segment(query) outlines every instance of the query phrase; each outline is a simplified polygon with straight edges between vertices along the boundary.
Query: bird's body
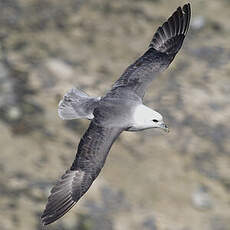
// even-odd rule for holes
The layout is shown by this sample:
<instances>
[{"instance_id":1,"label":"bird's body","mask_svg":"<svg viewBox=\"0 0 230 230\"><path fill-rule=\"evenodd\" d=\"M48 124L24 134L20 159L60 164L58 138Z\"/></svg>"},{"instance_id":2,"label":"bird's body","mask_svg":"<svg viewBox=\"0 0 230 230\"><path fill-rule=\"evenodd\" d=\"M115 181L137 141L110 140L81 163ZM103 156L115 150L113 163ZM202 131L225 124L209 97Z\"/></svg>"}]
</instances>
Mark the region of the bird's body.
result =
<instances>
[{"instance_id":1,"label":"bird's body","mask_svg":"<svg viewBox=\"0 0 230 230\"><path fill-rule=\"evenodd\" d=\"M72 165L58 181L51 191L45 210L41 218L44 225L50 224L64 215L85 193L89 188L100 172L105 162L107 156L112 145L122 131L138 131L151 128L161 128L168 132L168 128L164 123L162 115L143 104L142 100L149 84L154 79L158 72L165 70L173 60L177 53L181 47L188 30L191 16L190 4L185 4L183 8L179 7L173 14L155 33L147 51L131 65L127 68L120 78L115 83L105 96L101 97L90 97L85 93L75 88L72 89L66 93L63 99L59 104L58 112L61 119L72 119L85 118L91 120L89 127L81 139L75 159Z\"/></svg>"}]
</instances>

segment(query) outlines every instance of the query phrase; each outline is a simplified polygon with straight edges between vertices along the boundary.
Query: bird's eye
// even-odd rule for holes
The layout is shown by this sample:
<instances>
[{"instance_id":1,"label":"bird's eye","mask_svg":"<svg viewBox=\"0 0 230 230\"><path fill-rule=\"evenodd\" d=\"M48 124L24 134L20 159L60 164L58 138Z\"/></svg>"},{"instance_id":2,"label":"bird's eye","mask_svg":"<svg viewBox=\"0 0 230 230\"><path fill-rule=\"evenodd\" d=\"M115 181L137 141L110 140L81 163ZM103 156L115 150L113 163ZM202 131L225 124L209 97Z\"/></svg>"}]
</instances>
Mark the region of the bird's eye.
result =
<instances>
[{"instance_id":1,"label":"bird's eye","mask_svg":"<svg viewBox=\"0 0 230 230\"><path fill-rule=\"evenodd\" d=\"M154 119L153 118L153 122L158 122L158 120Z\"/></svg>"}]
</instances>

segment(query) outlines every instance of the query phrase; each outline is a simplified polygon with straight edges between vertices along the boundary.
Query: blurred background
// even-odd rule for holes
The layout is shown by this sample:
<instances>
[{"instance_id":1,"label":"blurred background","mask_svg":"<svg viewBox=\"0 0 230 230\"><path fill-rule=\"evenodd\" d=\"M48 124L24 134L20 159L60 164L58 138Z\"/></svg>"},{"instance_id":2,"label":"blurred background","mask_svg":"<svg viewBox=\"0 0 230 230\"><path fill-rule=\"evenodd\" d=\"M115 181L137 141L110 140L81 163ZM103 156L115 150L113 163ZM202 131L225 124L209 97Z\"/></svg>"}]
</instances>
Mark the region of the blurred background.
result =
<instances>
[{"instance_id":1,"label":"blurred background","mask_svg":"<svg viewBox=\"0 0 230 230\"><path fill-rule=\"evenodd\" d=\"M103 95L129 64L146 51L155 30L179 7L187 2L178 0L64 0L0 0L0 164L0 230L38 230L42 229L75 230L199 230L230 230L230 220L230 54L230 0L201 0L191 1L192 9L192 19L191 26L183 47L168 70L154 80L144 100L145 104L163 114L172 132L167 134L159 130L149 130L137 133L123 133L113 146L102 172L88 192L66 216L48 227L41 227L40 216L45 206L50 189L57 179L71 164L75 156L76 148L89 123L83 120L63 121L57 116L57 105L65 92L75 86L94 96Z\"/></svg>"}]
</instances>

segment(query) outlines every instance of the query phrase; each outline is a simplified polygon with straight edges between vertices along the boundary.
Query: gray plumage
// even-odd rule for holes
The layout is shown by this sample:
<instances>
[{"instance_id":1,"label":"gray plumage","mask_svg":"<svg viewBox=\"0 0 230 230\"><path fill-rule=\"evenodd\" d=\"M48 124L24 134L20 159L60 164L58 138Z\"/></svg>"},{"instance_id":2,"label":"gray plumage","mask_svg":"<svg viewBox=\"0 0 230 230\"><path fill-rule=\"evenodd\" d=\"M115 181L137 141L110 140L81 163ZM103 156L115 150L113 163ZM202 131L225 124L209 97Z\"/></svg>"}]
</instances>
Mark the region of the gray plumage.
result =
<instances>
[{"instance_id":1,"label":"gray plumage","mask_svg":"<svg viewBox=\"0 0 230 230\"><path fill-rule=\"evenodd\" d=\"M112 90L120 89L118 90L127 89L131 89L139 96L143 98L147 87L157 74L157 73L166 69L173 60L175 56L181 47L184 39L187 33L189 26L191 14L190 4L183 5L183 13L180 6L173 14L162 26L158 28L157 32L155 33L147 51L138 59L131 65L130 65L122 75L115 83L112 88Z\"/></svg>"},{"instance_id":2,"label":"gray plumage","mask_svg":"<svg viewBox=\"0 0 230 230\"><path fill-rule=\"evenodd\" d=\"M79 144L78 148L78 152L74 161L70 169L66 171L66 172L56 184L51 191L51 195L48 199L48 203L44 212L42 216L42 220L45 225L49 224L53 222L65 214L80 198L88 189L101 170L104 164L107 155L113 143L118 136L122 130L117 128L108 128L99 126L94 123L96 122L91 122L90 126L82 138Z\"/></svg>"},{"instance_id":3,"label":"gray plumage","mask_svg":"<svg viewBox=\"0 0 230 230\"><path fill-rule=\"evenodd\" d=\"M70 90L64 95L63 100L60 101L58 108L58 113L61 118L65 120L77 119L82 118L93 119L94 117L93 113L94 109L97 105L97 102L101 99L99 98L91 97L87 94L81 90L74 88Z\"/></svg>"},{"instance_id":4,"label":"gray plumage","mask_svg":"<svg viewBox=\"0 0 230 230\"><path fill-rule=\"evenodd\" d=\"M183 8L179 7L167 21L160 27L154 35L149 47L145 54L127 68L120 78L115 82L110 91L103 98L94 98L76 89L69 90L59 105L59 115L64 119L87 118L92 120L88 129L82 138L79 144L75 160L70 168L58 181L51 191L45 210L41 218L44 225L50 224L58 219L66 213L85 193L89 188L100 172L105 162L108 153L113 143L122 131L136 131L151 128L162 128L167 131L168 129L164 123L161 115L155 111L143 105L142 100L147 87L159 71L162 71L168 67L181 47L188 30L191 15L190 4L185 4Z\"/></svg>"}]
</instances>

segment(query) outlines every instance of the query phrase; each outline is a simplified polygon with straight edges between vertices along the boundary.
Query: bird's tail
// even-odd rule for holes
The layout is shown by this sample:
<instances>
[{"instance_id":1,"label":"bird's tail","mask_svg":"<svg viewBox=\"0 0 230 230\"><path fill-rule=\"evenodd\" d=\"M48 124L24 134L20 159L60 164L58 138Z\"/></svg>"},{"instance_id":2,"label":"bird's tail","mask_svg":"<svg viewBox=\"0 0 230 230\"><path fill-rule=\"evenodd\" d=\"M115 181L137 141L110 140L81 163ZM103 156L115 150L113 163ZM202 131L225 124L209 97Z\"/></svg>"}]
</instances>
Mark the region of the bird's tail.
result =
<instances>
[{"instance_id":1,"label":"bird's tail","mask_svg":"<svg viewBox=\"0 0 230 230\"><path fill-rule=\"evenodd\" d=\"M181 47L186 34L188 30L191 16L191 10L189 2L188 4L183 5L183 9L179 6L177 9L172 15L163 25L159 27L157 31L154 35L152 40L149 46L160 52L170 54L176 54L179 50Z\"/></svg>"},{"instance_id":2,"label":"bird's tail","mask_svg":"<svg viewBox=\"0 0 230 230\"><path fill-rule=\"evenodd\" d=\"M73 88L72 89L68 91L60 102L58 106L58 111L59 117L60 117L64 120L68 120L81 118L85 118L90 120L94 118L93 112L97 104L100 99L100 97L90 97L89 95L79 89Z\"/></svg>"}]
</instances>

